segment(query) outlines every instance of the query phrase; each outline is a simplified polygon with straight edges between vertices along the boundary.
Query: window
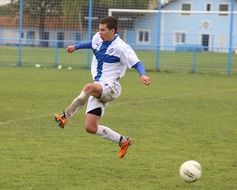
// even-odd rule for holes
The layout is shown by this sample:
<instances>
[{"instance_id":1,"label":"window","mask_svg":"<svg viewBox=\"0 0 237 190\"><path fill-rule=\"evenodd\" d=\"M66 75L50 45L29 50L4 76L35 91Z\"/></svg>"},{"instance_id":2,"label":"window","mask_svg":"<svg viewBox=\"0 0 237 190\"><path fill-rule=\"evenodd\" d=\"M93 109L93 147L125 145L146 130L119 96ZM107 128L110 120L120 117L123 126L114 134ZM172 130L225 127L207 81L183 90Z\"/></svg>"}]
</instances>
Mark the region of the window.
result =
<instances>
[{"instance_id":1,"label":"window","mask_svg":"<svg viewBox=\"0 0 237 190\"><path fill-rule=\"evenodd\" d=\"M35 31L28 31L27 34L27 39L32 40L36 39L35 38Z\"/></svg>"},{"instance_id":2,"label":"window","mask_svg":"<svg viewBox=\"0 0 237 190\"><path fill-rule=\"evenodd\" d=\"M184 11L191 11L191 4L184 3L183 5L182 3L181 10ZM182 15L190 15L190 13L183 13L182 11Z\"/></svg>"},{"instance_id":3,"label":"window","mask_svg":"<svg viewBox=\"0 0 237 190\"><path fill-rule=\"evenodd\" d=\"M32 46L34 46L35 40L35 31L27 31L26 36L27 34L27 45Z\"/></svg>"},{"instance_id":4,"label":"window","mask_svg":"<svg viewBox=\"0 0 237 190\"><path fill-rule=\"evenodd\" d=\"M206 11L211 11L211 4L206 4Z\"/></svg>"},{"instance_id":5,"label":"window","mask_svg":"<svg viewBox=\"0 0 237 190\"><path fill-rule=\"evenodd\" d=\"M140 43L150 43L150 31L148 30L139 30L138 32L137 41Z\"/></svg>"},{"instance_id":6,"label":"window","mask_svg":"<svg viewBox=\"0 0 237 190\"><path fill-rule=\"evenodd\" d=\"M175 43L178 44L184 44L186 41L186 34L183 32L176 32L175 35Z\"/></svg>"},{"instance_id":7,"label":"window","mask_svg":"<svg viewBox=\"0 0 237 190\"><path fill-rule=\"evenodd\" d=\"M57 47L62 48L64 47L64 33L62 32L58 32L57 35Z\"/></svg>"},{"instance_id":8,"label":"window","mask_svg":"<svg viewBox=\"0 0 237 190\"><path fill-rule=\"evenodd\" d=\"M226 16L229 14L227 13L229 10L229 5L227 4L220 4L219 7L219 13L220 11L219 15L222 16Z\"/></svg>"},{"instance_id":9,"label":"window","mask_svg":"<svg viewBox=\"0 0 237 190\"><path fill-rule=\"evenodd\" d=\"M40 46L43 47L48 47L49 45L49 32L42 32L40 35L41 40L40 41Z\"/></svg>"}]
</instances>

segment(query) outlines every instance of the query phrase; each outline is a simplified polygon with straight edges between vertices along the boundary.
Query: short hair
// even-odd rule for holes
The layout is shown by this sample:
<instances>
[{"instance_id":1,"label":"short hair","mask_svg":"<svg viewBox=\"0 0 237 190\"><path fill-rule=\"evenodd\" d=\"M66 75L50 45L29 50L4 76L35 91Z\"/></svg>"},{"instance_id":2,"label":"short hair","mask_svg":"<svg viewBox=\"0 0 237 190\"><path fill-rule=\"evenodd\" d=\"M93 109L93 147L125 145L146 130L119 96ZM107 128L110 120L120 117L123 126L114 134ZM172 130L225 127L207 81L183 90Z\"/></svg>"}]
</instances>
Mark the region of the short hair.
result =
<instances>
[{"instance_id":1,"label":"short hair","mask_svg":"<svg viewBox=\"0 0 237 190\"><path fill-rule=\"evenodd\" d=\"M106 24L109 30L110 29L111 31L111 29L115 29L115 33L117 33L118 27L118 22L116 18L112 16L108 16L106 17L102 19L101 18L100 24Z\"/></svg>"}]
</instances>

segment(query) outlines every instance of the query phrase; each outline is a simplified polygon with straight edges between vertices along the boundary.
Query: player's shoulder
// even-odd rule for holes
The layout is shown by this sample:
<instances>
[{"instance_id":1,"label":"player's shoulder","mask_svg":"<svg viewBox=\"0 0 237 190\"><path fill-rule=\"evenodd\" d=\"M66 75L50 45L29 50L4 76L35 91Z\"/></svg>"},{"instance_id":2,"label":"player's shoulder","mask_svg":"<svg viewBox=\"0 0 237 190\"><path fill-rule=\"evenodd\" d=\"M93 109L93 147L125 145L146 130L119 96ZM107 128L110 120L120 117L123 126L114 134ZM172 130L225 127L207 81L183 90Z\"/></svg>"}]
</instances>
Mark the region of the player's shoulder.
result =
<instances>
[{"instance_id":1,"label":"player's shoulder","mask_svg":"<svg viewBox=\"0 0 237 190\"><path fill-rule=\"evenodd\" d=\"M125 51L126 49L130 47L124 40L119 37L121 36L117 36L115 43L116 42L117 49L118 48Z\"/></svg>"}]
</instances>

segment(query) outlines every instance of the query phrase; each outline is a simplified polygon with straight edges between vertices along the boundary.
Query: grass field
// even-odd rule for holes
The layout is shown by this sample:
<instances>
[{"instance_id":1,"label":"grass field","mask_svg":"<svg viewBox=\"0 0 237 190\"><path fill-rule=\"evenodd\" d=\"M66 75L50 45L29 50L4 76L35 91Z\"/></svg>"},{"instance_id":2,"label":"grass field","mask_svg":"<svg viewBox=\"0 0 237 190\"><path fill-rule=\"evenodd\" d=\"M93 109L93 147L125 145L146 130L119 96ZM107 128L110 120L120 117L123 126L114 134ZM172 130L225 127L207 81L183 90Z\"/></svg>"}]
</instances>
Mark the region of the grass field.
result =
<instances>
[{"instance_id":1,"label":"grass field","mask_svg":"<svg viewBox=\"0 0 237 190\"><path fill-rule=\"evenodd\" d=\"M156 63L157 56L155 51L141 51L136 51L136 52L141 60L145 65L147 69L151 71L155 71L157 66L161 71L180 73L189 73L193 71L193 70L197 73L213 73L218 74L222 73L227 73L228 54L224 53L204 52L197 52L195 55L194 52L185 52L165 51L161 51L159 57L159 63ZM26 67L27 66L34 66L35 64L39 64L44 67L54 67L57 65L62 65L63 67L84 68L87 66L88 52L87 50L81 50L76 52L72 54L68 54L64 48L56 49L50 48L26 47L22 47L22 65ZM0 66L10 66L18 64L18 48L16 47L0 46ZM232 58L231 73L233 74L237 74L237 54L233 54Z\"/></svg>"},{"instance_id":2,"label":"grass field","mask_svg":"<svg viewBox=\"0 0 237 190\"><path fill-rule=\"evenodd\" d=\"M236 76L197 74L177 74L149 72L154 84L148 87L141 85L136 72L129 71L121 83L123 87L123 93L119 99L109 104L101 123L122 133L133 137L134 142L125 158L120 160L117 158L118 146L101 138L86 133L83 128L84 109L71 120L65 129L57 128L53 120L54 113L61 112L79 92L84 83L91 81L90 71L85 69L59 70L52 68L32 68L0 67L0 108L1 119L0 124L0 190L112 190L116 189L127 190L155 190L159 189L170 190L178 189L182 190L189 189L220 190L224 189L237 190L237 154L236 150L237 144L237 130L236 126L237 120L237 95ZM184 182L179 178L178 171L180 165L184 160L194 159L201 163L203 170L203 175L200 181L190 184Z\"/></svg>"}]
</instances>

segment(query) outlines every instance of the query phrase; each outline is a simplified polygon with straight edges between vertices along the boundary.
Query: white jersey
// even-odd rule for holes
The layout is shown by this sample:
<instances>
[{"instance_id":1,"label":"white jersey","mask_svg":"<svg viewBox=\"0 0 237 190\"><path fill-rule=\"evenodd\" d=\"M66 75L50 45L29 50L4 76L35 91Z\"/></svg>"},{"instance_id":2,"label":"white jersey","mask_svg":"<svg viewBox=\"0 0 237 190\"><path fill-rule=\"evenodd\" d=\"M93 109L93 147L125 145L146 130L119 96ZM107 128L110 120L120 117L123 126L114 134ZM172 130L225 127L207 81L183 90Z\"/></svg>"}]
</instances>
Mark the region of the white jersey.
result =
<instances>
[{"instance_id":1,"label":"white jersey","mask_svg":"<svg viewBox=\"0 0 237 190\"><path fill-rule=\"evenodd\" d=\"M92 61L91 70L92 77L94 81L116 81L123 77L126 71L127 67L130 68L134 65L139 62L139 60L137 56L131 47L127 44L116 34L114 39L111 41L103 41L100 36L98 32L93 36L92 43L92 48L94 53Z\"/></svg>"}]
</instances>

